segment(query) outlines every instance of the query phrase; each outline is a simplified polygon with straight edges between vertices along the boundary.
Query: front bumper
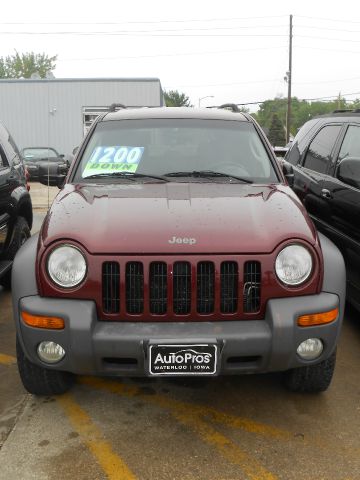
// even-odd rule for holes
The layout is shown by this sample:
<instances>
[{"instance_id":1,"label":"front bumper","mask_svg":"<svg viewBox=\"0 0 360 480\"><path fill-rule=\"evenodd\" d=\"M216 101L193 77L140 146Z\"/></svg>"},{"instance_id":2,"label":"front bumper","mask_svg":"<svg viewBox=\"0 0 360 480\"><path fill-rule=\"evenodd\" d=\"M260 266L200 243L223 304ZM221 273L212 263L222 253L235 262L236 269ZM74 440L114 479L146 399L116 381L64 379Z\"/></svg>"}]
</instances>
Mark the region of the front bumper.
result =
<instances>
[{"instance_id":1,"label":"front bumper","mask_svg":"<svg viewBox=\"0 0 360 480\"><path fill-rule=\"evenodd\" d=\"M95 303L91 301L67 299L45 298L35 295L19 299L19 312L26 311L33 314L59 316L65 319L65 329L60 331L39 329L27 326L21 319L19 314L16 320L19 339L29 360L36 364L47 368L68 371L78 374L88 374L122 376L143 376L148 374L148 343L166 343L183 344L216 343L219 347L218 374L233 374L281 371L322 361L329 357L336 347L341 326L342 314L331 324L304 328L296 326L298 316L310 313L324 312L339 307L339 297L335 294L323 292L318 295L314 295L268 300L265 317L261 320L214 322L173 322L149 323L127 322L108 322L98 321ZM67 355L56 365L45 365L38 357L36 352L40 341L49 340L61 344ZM317 337L323 341L324 349L320 357L314 361L302 361L296 353L297 347L304 339Z\"/></svg>"}]
</instances>

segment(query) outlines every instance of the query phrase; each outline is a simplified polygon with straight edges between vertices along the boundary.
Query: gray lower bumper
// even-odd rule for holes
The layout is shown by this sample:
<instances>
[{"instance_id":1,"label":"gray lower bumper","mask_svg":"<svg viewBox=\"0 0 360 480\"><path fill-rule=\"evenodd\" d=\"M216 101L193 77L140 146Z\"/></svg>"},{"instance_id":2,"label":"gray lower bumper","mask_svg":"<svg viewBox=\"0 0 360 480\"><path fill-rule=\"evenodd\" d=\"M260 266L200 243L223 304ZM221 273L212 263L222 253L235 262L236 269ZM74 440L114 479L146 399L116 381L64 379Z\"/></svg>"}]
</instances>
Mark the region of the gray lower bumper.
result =
<instances>
[{"instance_id":1,"label":"gray lower bumper","mask_svg":"<svg viewBox=\"0 0 360 480\"><path fill-rule=\"evenodd\" d=\"M341 326L342 314L333 323L317 327L301 328L296 325L298 315L327 311L339 306L339 296L323 292L318 295L269 300L264 320L215 322L176 322L142 323L102 322L97 319L95 303L91 301L62 299L42 298L36 295L22 298L19 303L19 311L24 310L33 314L59 316L65 319L65 329L60 331L33 328L24 324L21 319L17 317L17 331L26 354L33 363L55 369L68 371L79 374L123 375L142 376L147 374L147 355L149 342L191 344L216 342L219 347L220 355L218 374L233 374L278 371L321 361L327 358L335 349ZM52 340L62 345L66 352L64 359L56 365L50 366L43 364L36 355L37 345L44 340ZM313 362L304 362L295 353L300 342L311 337L321 338L324 344L324 350L320 358Z\"/></svg>"}]
</instances>

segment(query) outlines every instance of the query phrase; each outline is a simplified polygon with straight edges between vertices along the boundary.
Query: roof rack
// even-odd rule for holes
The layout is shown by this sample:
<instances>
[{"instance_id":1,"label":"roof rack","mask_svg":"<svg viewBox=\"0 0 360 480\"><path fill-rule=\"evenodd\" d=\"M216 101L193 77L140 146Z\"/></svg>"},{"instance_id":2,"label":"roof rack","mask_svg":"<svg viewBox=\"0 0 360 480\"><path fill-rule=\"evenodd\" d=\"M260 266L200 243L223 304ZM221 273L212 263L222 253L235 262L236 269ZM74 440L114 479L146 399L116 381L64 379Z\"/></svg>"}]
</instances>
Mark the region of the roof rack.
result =
<instances>
[{"instance_id":1,"label":"roof rack","mask_svg":"<svg viewBox=\"0 0 360 480\"><path fill-rule=\"evenodd\" d=\"M109 106L109 112L114 112L119 109L124 109L128 108L124 105L119 103L114 103Z\"/></svg>"},{"instance_id":2,"label":"roof rack","mask_svg":"<svg viewBox=\"0 0 360 480\"><path fill-rule=\"evenodd\" d=\"M230 103L226 103L216 108L230 110L235 113L241 113L241 112L239 108L236 104Z\"/></svg>"},{"instance_id":3,"label":"roof rack","mask_svg":"<svg viewBox=\"0 0 360 480\"><path fill-rule=\"evenodd\" d=\"M358 108L356 109L337 109L332 112L333 113L360 113L360 109Z\"/></svg>"}]
</instances>

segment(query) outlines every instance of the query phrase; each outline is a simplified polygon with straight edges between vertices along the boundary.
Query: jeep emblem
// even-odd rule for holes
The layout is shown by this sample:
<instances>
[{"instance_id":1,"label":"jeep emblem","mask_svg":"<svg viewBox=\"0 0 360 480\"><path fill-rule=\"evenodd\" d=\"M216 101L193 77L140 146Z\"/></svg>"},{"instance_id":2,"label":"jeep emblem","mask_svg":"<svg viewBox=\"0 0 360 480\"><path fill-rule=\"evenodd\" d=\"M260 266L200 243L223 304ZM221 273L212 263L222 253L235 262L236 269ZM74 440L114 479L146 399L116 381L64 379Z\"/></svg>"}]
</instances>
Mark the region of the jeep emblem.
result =
<instances>
[{"instance_id":1,"label":"jeep emblem","mask_svg":"<svg viewBox=\"0 0 360 480\"><path fill-rule=\"evenodd\" d=\"M168 240L168 243L171 244L187 244L192 245L196 244L197 240L195 238L183 237L177 237L173 236L172 239Z\"/></svg>"}]
</instances>

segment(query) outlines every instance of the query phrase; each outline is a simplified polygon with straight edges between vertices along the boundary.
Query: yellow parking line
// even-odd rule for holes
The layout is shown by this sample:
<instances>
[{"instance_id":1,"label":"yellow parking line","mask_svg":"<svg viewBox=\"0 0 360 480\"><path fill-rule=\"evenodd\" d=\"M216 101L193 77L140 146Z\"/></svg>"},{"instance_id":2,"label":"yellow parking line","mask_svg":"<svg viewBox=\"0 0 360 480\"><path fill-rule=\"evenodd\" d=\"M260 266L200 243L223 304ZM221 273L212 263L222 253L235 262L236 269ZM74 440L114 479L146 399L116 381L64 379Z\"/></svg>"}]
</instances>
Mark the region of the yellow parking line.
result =
<instances>
[{"instance_id":1,"label":"yellow parking line","mask_svg":"<svg viewBox=\"0 0 360 480\"><path fill-rule=\"evenodd\" d=\"M252 420L221 412L211 407L197 407L204 415L213 421L233 428L242 429L249 432L276 439L287 441L294 437L291 433L268 425L253 421Z\"/></svg>"},{"instance_id":2,"label":"yellow parking line","mask_svg":"<svg viewBox=\"0 0 360 480\"><path fill-rule=\"evenodd\" d=\"M154 403L165 408L175 407L180 408L189 408L198 415L210 418L213 421L234 428L239 428L251 433L259 434L263 436L287 441L294 437L290 432L258 422L245 418L225 413L204 405L198 405L188 402L182 402L163 395L155 394L150 397L145 395L143 397L148 402ZM99 378L91 377L79 377L78 382L82 384L91 386L95 388L108 390L108 391L130 397L137 397L141 396L141 391L138 387L110 381L106 381Z\"/></svg>"},{"instance_id":3,"label":"yellow parking line","mask_svg":"<svg viewBox=\"0 0 360 480\"><path fill-rule=\"evenodd\" d=\"M79 379L80 383L96 388L104 390L123 396L140 398L145 401L156 405L156 406L168 409L176 419L185 425L190 426L200 437L203 441L217 449L222 456L232 463L240 467L250 480L276 480L278 477L265 469L259 462L244 451L235 443L222 434L218 432L206 422L201 419L201 414L204 413L202 408L193 405L189 403L181 402L171 399L165 396L155 394L150 396L141 393L140 388L125 385L115 382L93 378L83 377ZM251 424L244 422L243 426L249 429Z\"/></svg>"},{"instance_id":4,"label":"yellow parking line","mask_svg":"<svg viewBox=\"0 0 360 480\"><path fill-rule=\"evenodd\" d=\"M16 363L16 358L13 356L8 355L0 353L0 364L7 365L11 365Z\"/></svg>"},{"instance_id":5,"label":"yellow parking line","mask_svg":"<svg viewBox=\"0 0 360 480\"><path fill-rule=\"evenodd\" d=\"M84 442L96 459L103 470L106 474L109 480L136 480L136 478L125 463L113 450L110 444L104 438L103 434L94 424L88 415L73 399L69 394L65 394L57 399L60 404L63 408L73 426L80 435Z\"/></svg>"}]
</instances>

